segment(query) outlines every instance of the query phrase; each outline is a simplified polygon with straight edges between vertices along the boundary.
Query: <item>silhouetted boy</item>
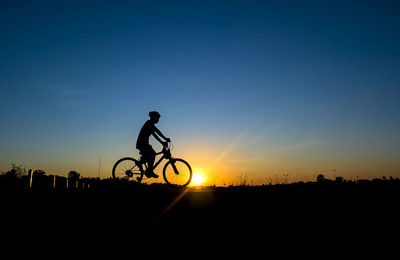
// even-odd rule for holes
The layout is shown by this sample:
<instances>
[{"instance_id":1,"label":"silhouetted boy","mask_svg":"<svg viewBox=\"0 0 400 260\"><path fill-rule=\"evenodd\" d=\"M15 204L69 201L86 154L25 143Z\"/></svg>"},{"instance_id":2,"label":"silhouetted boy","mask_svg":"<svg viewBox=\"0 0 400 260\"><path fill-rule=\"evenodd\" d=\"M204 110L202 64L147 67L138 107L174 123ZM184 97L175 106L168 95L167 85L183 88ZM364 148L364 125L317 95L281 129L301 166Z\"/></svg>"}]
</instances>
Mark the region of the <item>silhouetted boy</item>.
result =
<instances>
[{"instance_id":1,"label":"silhouetted boy","mask_svg":"<svg viewBox=\"0 0 400 260\"><path fill-rule=\"evenodd\" d=\"M156 111L150 111L149 114L150 120L146 121L142 127L138 136L136 144L136 148L141 152L143 162L148 162L148 167L145 173L146 177L151 177L158 178L158 175L153 172L153 167L155 159L156 153L152 147L149 143L149 138L151 134L165 147L170 140L170 139L164 136L159 129L157 129L155 125L159 122L160 114ZM164 143L160 138L161 136L165 141Z\"/></svg>"}]
</instances>

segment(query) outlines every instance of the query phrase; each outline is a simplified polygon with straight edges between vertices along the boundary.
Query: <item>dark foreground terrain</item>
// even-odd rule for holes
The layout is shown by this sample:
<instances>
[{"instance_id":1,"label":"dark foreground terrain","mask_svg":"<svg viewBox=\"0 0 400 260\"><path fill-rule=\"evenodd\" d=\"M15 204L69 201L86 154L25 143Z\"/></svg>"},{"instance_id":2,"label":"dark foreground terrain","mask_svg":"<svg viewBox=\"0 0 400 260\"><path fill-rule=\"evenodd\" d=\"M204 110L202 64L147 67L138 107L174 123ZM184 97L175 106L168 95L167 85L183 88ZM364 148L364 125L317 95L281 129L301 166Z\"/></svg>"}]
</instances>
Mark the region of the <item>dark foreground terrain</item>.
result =
<instances>
[{"instance_id":1,"label":"dark foreground terrain","mask_svg":"<svg viewBox=\"0 0 400 260\"><path fill-rule=\"evenodd\" d=\"M332 246L347 240L350 244L358 242L362 239L370 241L392 238L398 241L400 216L399 210L400 184L398 180L383 180L351 182L341 182L327 181L278 185L192 188L182 189L161 185L143 185L109 180L93 184L90 189L47 189L12 188L3 185L1 191L2 202L1 217L3 233L11 237L45 237L49 239L68 239L69 243L98 239L104 242L126 242L143 234L163 233L169 239L178 234L182 237L197 235L207 240L232 239L239 241L246 241L254 239L260 242L273 240L283 243L305 243L312 247L314 243L329 240Z\"/></svg>"}]
</instances>

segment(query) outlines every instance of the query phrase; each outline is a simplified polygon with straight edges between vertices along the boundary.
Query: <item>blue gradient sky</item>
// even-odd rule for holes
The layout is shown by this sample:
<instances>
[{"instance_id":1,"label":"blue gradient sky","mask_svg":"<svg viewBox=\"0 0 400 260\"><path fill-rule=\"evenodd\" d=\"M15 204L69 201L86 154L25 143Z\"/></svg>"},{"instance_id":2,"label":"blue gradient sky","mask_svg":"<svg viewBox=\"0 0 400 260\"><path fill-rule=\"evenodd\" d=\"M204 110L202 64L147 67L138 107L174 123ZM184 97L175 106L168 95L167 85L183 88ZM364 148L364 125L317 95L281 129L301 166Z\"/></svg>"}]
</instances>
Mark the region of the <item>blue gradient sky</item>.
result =
<instances>
[{"instance_id":1,"label":"blue gradient sky","mask_svg":"<svg viewBox=\"0 0 400 260\"><path fill-rule=\"evenodd\" d=\"M269 181L287 173L294 180L312 178L320 171L328 176L341 175L350 178L366 178L385 175L400 176L400 21L399 1L85 1L2 1L0 5L1 50L0 59L0 83L1 91L0 114L0 172L9 169L12 162L62 175L73 169L87 176L97 176L99 156L102 158L102 177L109 177L112 165L120 156L137 155L134 145L136 137L150 110L157 110L163 115L158 126L174 143L174 154L188 160L195 169L207 172L208 179L216 181L248 174L259 180Z\"/></svg>"}]
</instances>

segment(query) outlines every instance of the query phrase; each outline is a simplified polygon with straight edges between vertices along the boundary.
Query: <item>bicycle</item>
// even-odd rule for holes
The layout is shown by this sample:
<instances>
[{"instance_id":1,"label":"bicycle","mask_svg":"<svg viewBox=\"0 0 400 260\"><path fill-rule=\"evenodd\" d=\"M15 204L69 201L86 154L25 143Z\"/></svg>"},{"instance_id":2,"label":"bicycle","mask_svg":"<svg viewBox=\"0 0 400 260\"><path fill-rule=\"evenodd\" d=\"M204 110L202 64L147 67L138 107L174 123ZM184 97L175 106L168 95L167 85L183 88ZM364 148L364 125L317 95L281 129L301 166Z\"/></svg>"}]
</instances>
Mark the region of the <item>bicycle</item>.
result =
<instances>
[{"instance_id":1,"label":"bicycle","mask_svg":"<svg viewBox=\"0 0 400 260\"><path fill-rule=\"evenodd\" d=\"M168 145L164 146L161 152L156 153L156 156L162 154L163 154L161 158L152 166L154 171L160 163L165 159L169 161L164 165L163 172L163 178L166 183L173 186L179 186L184 187L188 185L191 181L192 177L192 171L191 167L188 162L182 159L178 158L173 158L171 154L171 145L169 142ZM129 157L125 157L118 160L114 165L112 171L112 175L113 179L129 179L133 178L132 180L139 183L143 180L145 171L147 168L147 164L143 157L139 160Z\"/></svg>"}]
</instances>

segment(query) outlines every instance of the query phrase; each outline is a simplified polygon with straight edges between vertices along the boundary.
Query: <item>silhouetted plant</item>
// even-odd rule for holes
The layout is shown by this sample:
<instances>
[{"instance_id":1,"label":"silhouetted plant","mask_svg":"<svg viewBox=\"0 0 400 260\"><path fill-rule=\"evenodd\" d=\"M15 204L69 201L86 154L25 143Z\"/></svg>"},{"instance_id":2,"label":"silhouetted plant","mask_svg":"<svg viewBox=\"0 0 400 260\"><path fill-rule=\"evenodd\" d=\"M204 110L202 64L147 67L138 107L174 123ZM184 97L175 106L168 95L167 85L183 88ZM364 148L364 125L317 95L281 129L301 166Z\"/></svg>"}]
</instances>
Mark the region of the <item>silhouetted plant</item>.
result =
<instances>
[{"instance_id":1,"label":"silhouetted plant","mask_svg":"<svg viewBox=\"0 0 400 260\"><path fill-rule=\"evenodd\" d=\"M338 176L338 177L335 178L335 182L338 183L343 183L344 180L343 177Z\"/></svg>"},{"instance_id":2,"label":"silhouetted plant","mask_svg":"<svg viewBox=\"0 0 400 260\"><path fill-rule=\"evenodd\" d=\"M324 175L323 174L319 174L317 177L317 182L320 183L324 182L326 180Z\"/></svg>"},{"instance_id":3,"label":"silhouetted plant","mask_svg":"<svg viewBox=\"0 0 400 260\"><path fill-rule=\"evenodd\" d=\"M33 172L33 176L36 177L41 177L46 175L46 172L43 170L34 170Z\"/></svg>"},{"instance_id":4,"label":"silhouetted plant","mask_svg":"<svg viewBox=\"0 0 400 260\"><path fill-rule=\"evenodd\" d=\"M4 174L8 177L15 177L19 178L25 175L26 175L26 168L21 165L16 165L18 164L11 163L12 167L10 171L9 171Z\"/></svg>"},{"instance_id":5,"label":"silhouetted plant","mask_svg":"<svg viewBox=\"0 0 400 260\"><path fill-rule=\"evenodd\" d=\"M70 171L68 174L68 178L74 181L79 179L80 178L80 174L78 172L74 171Z\"/></svg>"}]
</instances>

